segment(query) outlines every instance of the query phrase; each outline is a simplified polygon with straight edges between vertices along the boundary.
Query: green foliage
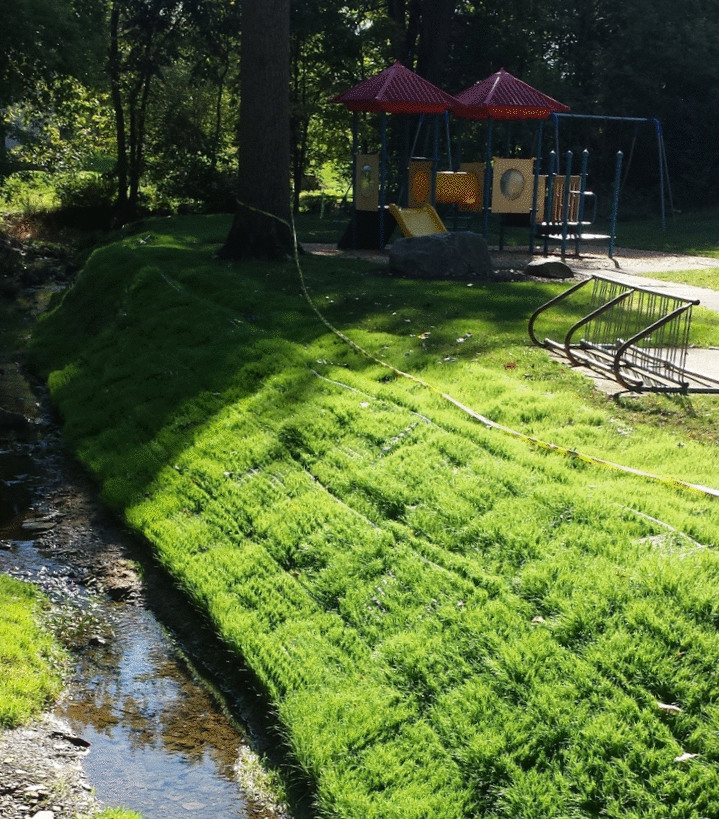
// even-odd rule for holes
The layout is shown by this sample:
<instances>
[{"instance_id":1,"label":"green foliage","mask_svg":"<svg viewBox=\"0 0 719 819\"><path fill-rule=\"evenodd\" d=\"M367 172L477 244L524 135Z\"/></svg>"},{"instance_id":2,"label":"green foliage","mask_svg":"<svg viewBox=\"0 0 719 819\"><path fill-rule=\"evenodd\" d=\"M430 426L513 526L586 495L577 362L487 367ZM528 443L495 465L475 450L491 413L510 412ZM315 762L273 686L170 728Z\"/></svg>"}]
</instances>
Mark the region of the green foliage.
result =
<instances>
[{"instance_id":1,"label":"green foliage","mask_svg":"<svg viewBox=\"0 0 719 819\"><path fill-rule=\"evenodd\" d=\"M111 206L114 198L114 187L111 180L96 173L88 172L82 172L75 174L68 174L57 180L55 187L61 209L78 208L107 208Z\"/></svg>"},{"instance_id":2,"label":"green foliage","mask_svg":"<svg viewBox=\"0 0 719 819\"><path fill-rule=\"evenodd\" d=\"M416 0L411 3L330 2L323 0L292 2L291 79L292 167L296 206L309 181L329 162L345 177L350 173L351 116L331 98L398 59L454 94L503 67L582 114L660 118L665 136L668 166L678 206L715 205L716 171L712 153L719 109L716 78L717 0L677 4L666 1L537 4L511 0L496 6L487 3ZM108 96L108 79L119 91L128 129L139 128L126 138L134 147L128 160L131 181L155 190L162 206L216 209L227 206L227 171L236 165L240 4L219 1L94 4L83 0L26 0L4 6L0 50L6 56L0 71L0 133L24 133L20 159L47 168L82 168L90 143L114 138L113 104ZM564 122L560 125L561 150L590 148L592 189L602 195L612 186L616 150L624 151L626 177L620 212L656 212L658 177L655 127L600 120ZM499 122L494 142L512 153L534 151L536 123L513 123L511 133ZM465 159L484 160L485 124L467 122L450 130ZM415 124L390 116L391 155L403 156ZM112 80L107 75L109 9L119 9L118 50ZM359 116L360 150L378 142L375 117ZM399 170L391 169L392 189L399 192ZM610 197L600 195L600 211L607 216ZM122 138L112 150L123 165ZM10 170L0 139L0 167ZM545 129L545 156L550 146L549 131ZM43 139L32 139L39 124ZM432 147L427 142L420 150L429 155Z\"/></svg>"},{"instance_id":3,"label":"green foliage","mask_svg":"<svg viewBox=\"0 0 719 819\"><path fill-rule=\"evenodd\" d=\"M237 81L236 72L230 63L233 57L229 33L224 31L230 42L225 45L227 51L213 59L205 54L204 58L209 64L195 65L203 55L193 55L177 60L162 72L160 93L152 95L149 122L146 187L153 186L160 197L172 206L193 207L198 210L232 212L235 207L235 194L237 154L234 129L228 125L235 122L237 102L234 85ZM204 36L211 37L213 32L206 32Z\"/></svg>"},{"instance_id":4,"label":"green foliage","mask_svg":"<svg viewBox=\"0 0 719 819\"><path fill-rule=\"evenodd\" d=\"M3 7L3 24L0 28L0 49L4 56L0 77L0 109L20 99L39 82L43 82L53 77L82 76L92 72L92 59L101 59L98 44L98 36L101 29L102 4L92 4L76 0L24 0L26 2L7 4Z\"/></svg>"},{"instance_id":5,"label":"green foliage","mask_svg":"<svg viewBox=\"0 0 719 819\"><path fill-rule=\"evenodd\" d=\"M90 169L95 157L108 151L112 146L112 126L107 95L68 77L53 77L51 81L40 82L19 101L7 110L7 119L11 123L10 130L17 143L7 154L14 167L41 169L61 177L66 174Z\"/></svg>"},{"instance_id":6,"label":"green foliage","mask_svg":"<svg viewBox=\"0 0 719 819\"><path fill-rule=\"evenodd\" d=\"M326 328L302 296L292 263L225 265L212 256L227 231L227 219L152 220L95 252L60 307L38 324L31 355L46 374L70 442L100 482L104 496L140 532L233 649L249 663L274 704L293 758L313 787L321 816L468 819L474 817L710 816L719 812L717 713L719 523L714 498L674 487L671 477L714 486L718 467L714 399L613 403L596 395L588 383L529 346L525 324L530 311L564 286L530 283L413 282L376 275L366 263L308 257L301 261L311 298L330 322L375 358L361 354ZM565 447L565 456L480 424L443 398L444 393L498 423ZM667 476L655 481L588 464L573 449Z\"/></svg>"},{"instance_id":7,"label":"green foliage","mask_svg":"<svg viewBox=\"0 0 719 819\"><path fill-rule=\"evenodd\" d=\"M63 657L54 640L39 624L38 617L44 601L33 587L0 574L0 728L12 728L22 723L51 703L59 693L62 681L58 669L62 669Z\"/></svg>"},{"instance_id":8,"label":"green foliage","mask_svg":"<svg viewBox=\"0 0 719 819\"><path fill-rule=\"evenodd\" d=\"M48 174L43 172L25 172L14 174L4 180L0 192L0 210L4 213L30 215L51 210L57 206L57 198L54 184L55 180Z\"/></svg>"}]
</instances>

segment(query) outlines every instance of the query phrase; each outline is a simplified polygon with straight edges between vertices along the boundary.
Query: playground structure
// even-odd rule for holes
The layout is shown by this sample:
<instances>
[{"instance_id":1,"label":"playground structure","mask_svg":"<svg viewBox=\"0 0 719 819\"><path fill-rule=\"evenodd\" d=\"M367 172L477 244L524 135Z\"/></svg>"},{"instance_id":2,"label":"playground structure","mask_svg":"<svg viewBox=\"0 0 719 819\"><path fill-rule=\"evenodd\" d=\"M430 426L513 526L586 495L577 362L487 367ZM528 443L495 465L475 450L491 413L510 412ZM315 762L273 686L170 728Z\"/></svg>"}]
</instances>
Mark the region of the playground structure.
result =
<instances>
[{"instance_id":1,"label":"playground structure","mask_svg":"<svg viewBox=\"0 0 719 819\"><path fill-rule=\"evenodd\" d=\"M333 99L354 112L353 153L355 160L352 220L340 246L383 247L394 225L387 200L387 164L386 113L419 115L418 133L426 114L435 116L434 148L432 158L414 156L417 136L406 161L406 178L394 205L400 212L428 205L446 210L453 207L455 229L459 228L457 214L482 216L482 234L488 238L490 213L500 215L500 249L503 245L505 225L529 228L529 253L534 254L536 240L543 241L545 255L550 240L560 242L563 258L572 240L577 254L596 215L596 198L587 188L588 151L583 152L579 172L573 166L573 152L559 153L559 117L572 117L569 108L502 70L453 97L397 63ZM535 120L539 122L534 158L493 157L492 131L494 120ZM449 113L460 118L487 120L487 134L485 162L460 162L454 171L450 146ZM360 154L357 149L357 112L379 112L381 148L378 154ZM617 152L609 235L592 234L592 238L609 241L609 257L613 256L623 153ZM595 117L636 123L654 123L659 151L663 227L665 222L664 189L668 181L661 128L657 120L619 117ZM550 152L547 171L542 170L543 121L551 117L554 124L556 150ZM449 170L439 170L438 146L439 120L443 116L447 132ZM431 224L408 213L403 229L426 228Z\"/></svg>"},{"instance_id":2,"label":"playground structure","mask_svg":"<svg viewBox=\"0 0 719 819\"><path fill-rule=\"evenodd\" d=\"M438 171L433 175L433 161L425 159L410 159L408 167L407 200L408 207L417 207L425 203L434 204L456 204L462 211L480 212L483 206L484 163L461 163L457 171Z\"/></svg>"},{"instance_id":3,"label":"playground structure","mask_svg":"<svg viewBox=\"0 0 719 819\"><path fill-rule=\"evenodd\" d=\"M692 308L700 302L626 284L606 277L596 275L575 285L535 310L529 320L528 331L533 343L560 354L572 365L588 367L614 379L630 392L684 393L719 393L719 380L686 369ZM558 305L568 301L578 301L585 315L566 328L560 340L547 337L540 341L535 329L538 318ZM561 321L552 319L553 328L561 327Z\"/></svg>"}]
</instances>

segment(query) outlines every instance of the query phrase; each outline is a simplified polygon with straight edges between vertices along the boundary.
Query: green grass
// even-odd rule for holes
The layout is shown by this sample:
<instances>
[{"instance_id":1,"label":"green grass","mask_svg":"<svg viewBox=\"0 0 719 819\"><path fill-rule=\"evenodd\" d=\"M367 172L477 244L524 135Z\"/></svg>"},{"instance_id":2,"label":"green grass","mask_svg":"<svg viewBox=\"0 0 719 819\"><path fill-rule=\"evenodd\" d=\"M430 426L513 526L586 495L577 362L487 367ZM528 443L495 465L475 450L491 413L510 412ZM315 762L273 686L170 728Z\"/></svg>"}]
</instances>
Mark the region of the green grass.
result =
<instances>
[{"instance_id":1,"label":"green grass","mask_svg":"<svg viewBox=\"0 0 719 819\"><path fill-rule=\"evenodd\" d=\"M39 622L39 613L44 604L41 595L31 586L0 574L0 728L11 728L23 723L49 705L61 690L64 657L54 640Z\"/></svg>"},{"instance_id":2,"label":"green grass","mask_svg":"<svg viewBox=\"0 0 719 819\"><path fill-rule=\"evenodd\" d=\"M649 277L667 281L688 284L697 287L716 290L719 289L719 263L717 267L684 270L660 271L650 272Z\"/></svg>"},{"instance_id":3,"label":"green grass","mask_svg":"<svg viewBox=\"0 0 719 819\"><path fill-rule=\"evenodd\" d=\"M528 343L525 324L532 310L566 285L424 282L390 279L364 263L305 257L302 264L313 303L365 355L328 330L305 301L292 263L227 265L212 258L228 229L227 218L157 220L94 253L59 309L38 324L32 350L34 365L47 376L70 443L97 477L105 499L139 531L232 648L250 664L276 709L292 759L313 789L320 817L468 819L472 817L693 817L719 814L719 682L717 498L675 487L672 478L717 487L719 470L716 399L645 397L612 401ZM446 400L443 392L490 420L564 448L562 455L484 426ZM655 480L587 464L574 450L658 474ZM705 342L717 343L714 318L698 314L697 331Z\"/></svg>"},{"instance_id":4,"label":"green grass","mask_svg":"<svg viewBox=\"0 0 719 819\"><path fill-rule=\"evenodd\" d=\"M617 245L624 247L685 254L712 256L719 259L719 208L709 208L701 211L673 214L667 214L663 230L660 218L623 222L619 222L617 228Z\"/></svg>"}]
</instances>

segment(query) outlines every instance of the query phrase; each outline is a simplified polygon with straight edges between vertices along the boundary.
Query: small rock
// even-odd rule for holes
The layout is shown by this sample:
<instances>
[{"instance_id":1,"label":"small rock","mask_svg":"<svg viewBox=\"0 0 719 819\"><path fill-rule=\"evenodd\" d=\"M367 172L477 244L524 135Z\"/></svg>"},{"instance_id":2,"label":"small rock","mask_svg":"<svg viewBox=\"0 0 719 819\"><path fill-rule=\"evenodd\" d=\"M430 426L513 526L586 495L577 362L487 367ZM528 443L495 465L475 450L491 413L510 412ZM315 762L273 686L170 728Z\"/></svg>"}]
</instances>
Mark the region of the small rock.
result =
<instances>
[{"instance_id":1,"label":"small rock","mask_svg":"<svg viewBox=\"0 0 719 819\"><path fill-rule=\"evenodd\" d=\"M42 810L35 814L31 819L54 819L55 815L53 811L47 810Z\"/></svg>"},{"instance_id":2,"label":"small rock","mask_svg":"<svg viewBox=\"0 0 719 819\"><path fill-rule=\"evenodd\" d=\"M60 731L52 732L51 736L65 740L76 747L83 748L89 748L91 744L90 742L78 736Z\"/></svg>"},{"instance_id":3,"label":"small rock","mask_svg":"<svg viewBox=\"0 0 719 819\"><path fill-rule=\"evenodd\" d=\"M561 261L554 259L534 259L527 264L525 271L526 274L534 277L560 279L572 278L575 274L568 265Z\"/></svg>"},{"instance_id":4,"label":"small rock","mask_svg":"<svg viewBox=\"0 0 719 819\"><path fill-rule=\"evenodd\" d=\"M35 803L47 798L49 796L49 792L41 786L37 785L30 785L32 786L25 787L22 792L23 796L23 800L27 803Z\"/></svg>"}]
</instances>

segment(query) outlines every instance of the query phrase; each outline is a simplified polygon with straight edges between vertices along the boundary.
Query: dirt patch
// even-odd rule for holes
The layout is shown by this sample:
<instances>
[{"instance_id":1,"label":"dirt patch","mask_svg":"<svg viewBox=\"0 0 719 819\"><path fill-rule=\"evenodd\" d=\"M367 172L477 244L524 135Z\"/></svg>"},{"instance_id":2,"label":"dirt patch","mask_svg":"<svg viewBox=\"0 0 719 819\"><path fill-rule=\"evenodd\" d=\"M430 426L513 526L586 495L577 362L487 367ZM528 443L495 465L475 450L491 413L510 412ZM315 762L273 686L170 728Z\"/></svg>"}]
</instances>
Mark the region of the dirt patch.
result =
<instances>
[{"instance_id":1,"label":"dirt patch","mask_svg":"<svg viewBox=\"0 0 719 819\"><path fill-rule=\"evenodd\" d=\"M621 271L638 275L685 270L719 268L719 259L711 257L685 255L621 248L615 248L611 258L606 252L584 252L579 256L567 255L565 261L572 270L582 273ZM348 258L358 258L380 264L389 262L389 250L371 250L367 249L347 250L339 250L336 245L327 243L306 244L302 245L308 253L327 257ZM497 270L523 271L529 261L544 258L541 254L530 255L525 248L505 249L501 251L496 247L489 247L490 255ZM559 251L553 250L548 257L554 259L561 258Z\"/></svg>"}]
</instances>

